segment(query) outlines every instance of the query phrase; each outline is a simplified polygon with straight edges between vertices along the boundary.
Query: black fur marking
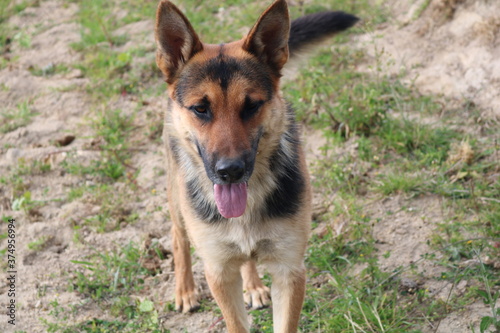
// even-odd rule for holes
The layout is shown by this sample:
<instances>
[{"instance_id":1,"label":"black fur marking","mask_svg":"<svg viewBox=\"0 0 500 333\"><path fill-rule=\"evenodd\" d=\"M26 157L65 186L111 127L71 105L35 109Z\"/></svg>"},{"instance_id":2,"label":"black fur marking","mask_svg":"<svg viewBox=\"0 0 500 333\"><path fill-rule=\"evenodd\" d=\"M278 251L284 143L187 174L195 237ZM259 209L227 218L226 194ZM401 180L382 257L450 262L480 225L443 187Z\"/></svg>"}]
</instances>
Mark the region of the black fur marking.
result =
<instances>
[{"instance_id":1,"label":"black fur marking","mask_svg":"<svg viewBox=\"0 0 500 333\"><path fill-rule=\"evenodd\" d=\"M340 11L328 11L311 14L301 17L292 21L290 31L289 48L290 56L292 57L306 47L311 44L322 41L337 32L345 30L351 27L359 20L356 16Z\"/></svg>"},{"instance_id":2,"label":"black fur marking","mask_svg":"<svg viewBox=\"0 0 500 333\"><path fill-rule=\"evenodd\" d=\"M256 59L239 59L227 56L222 54L204 63L188 64L180 75L176 88L175 96L177 101L184 107L184 96L189 89L192 89L207 80L219 83L224 92L226 92L232 80L239 77L243 77L264 90L269 101L273 96L273 81L271 75Z\"/></svg>"},{"instance_id":3,"label":"black fur marking","mask_svg":"<svg viewBox=\"0 0 500 333\"><path fill-rule=\"evenodd\" d=\"M202 145L196 140L194 142L196 146L198 153L201 158L202 159L206 174L211 181L213 182L217 181L217 177L215 171L215 164L218 158L218 156L214 154L215 155L210 156L206 151Z\"/></svg>"},{"instance_id":4,"label":"black fur marking","mask_svg":"<svg viewBox=\"0 0 500 333\"><path fill-rule=\"evenodd\" d=\"M240 64L235 60L230 58L225 60L223 56L219 54L219 56L208 61L205 68L207 74L211 81L219 82L221 87L226 92L230 82L237 73L242 69Z\"/></svg>"},{"instance_id":5,"label":"black fur marking","mask_svg":"<svg viewBox=\"0 0 500 333\"><path fill-rule=\"evenodd\" d=\"M241 118L243 121L247 121L251 119L259 110L264 103L264 101L253 101L247 96L245 99L245 104L244 102L243 108L241 112Z\"/></svg>"},{"instance_id":6,"label":"black fur marking","mask_svg":"<svg viewBox=\"0 0 500 333\"><path fill-rule=\"evenodd\" d=\"M297 149L298 145L298 133L295 122L292 122L287 132L283 133L283 139L289 142L290 147L293 147L291 156L287 156L284 151L284 147L281 144L273 155L270 161L270 169L277 174L276 188L266 197L264 216L271 218L285 217L294 215L299 209L301 202L301 196L304 190L305 182L299 168L300 163Z\"/></svg>"},{"instance_id":7,"label":"black fur marking","mask_svg":"<svg viewBox=\"0 0 500 333\"><path fill-rule=\"evenodd\" d=\"M217 208L215 204L208 202L204 195L201 191L201 186L196 178L186 182L187 190L189 198L190 199L192 208L194 209L199 218L210 223L215 223L227 220L219 213Z\"/></svg>"}]
</instances>

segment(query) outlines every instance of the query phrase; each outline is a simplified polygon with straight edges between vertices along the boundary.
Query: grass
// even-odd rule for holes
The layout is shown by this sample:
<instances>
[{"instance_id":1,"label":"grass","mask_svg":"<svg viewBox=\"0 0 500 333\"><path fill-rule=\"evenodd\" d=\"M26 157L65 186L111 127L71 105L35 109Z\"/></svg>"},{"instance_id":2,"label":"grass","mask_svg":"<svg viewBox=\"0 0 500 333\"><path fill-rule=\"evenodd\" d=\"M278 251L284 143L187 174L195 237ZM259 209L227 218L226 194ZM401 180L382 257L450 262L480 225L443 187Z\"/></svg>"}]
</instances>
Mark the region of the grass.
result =
<instances>
[{"instance_id":1,"label":"grass","mask_svg":"<svg viewBox=\"0 0 500 333\"><path fill-rule=\"evenodd\" d=\"M145 285L145 278L151 275L150 271L141 265L141 261L149 255L140 251L135 243L130 243L114 251L102 252L97 252L84 260L72 261L75 267L75 272L68 288L85 298L90 298L97 306L110 312L109 319L94 318L77 323L72 323L70 319L78 312L78 307L69 308L61 305L56 298L50 303L51 309L50 313L52 320L42 318L42 322L46 325L48 332L73 332L77 331L92 332L163 332L159 325L158 312L153 301L146 299L139 300L133 295L140 295Z\"/></svg>"},{"instance_id":2,"label":"grass","mask_svg":"<svg viewBox=\"0 0 500 333\"><path fill-rule=\"evenodd\" d=\"M106 297L114 297L126 294L133 291L139 291L143 282L143 276L147 274L147 270L140 265L139 261L141 254L136 245L131 243L115 252L103 253L96 253L91 257L84 261L73 261L73 264L80 266L81 269L76 271L76 275L74 279L72 288L81 294L97 300Z\"/></svg>"},{"instance_id":3,"label":"grass","mask_svg":"<svg viewBox=\"0 0 500 333\"><path fill-rule=\"evenodd\" d=\"M27 248L35 252L37 252L44 249L50 241L52 238L48 236L43 236L32 242L28 243Z\"/></svg>"},{"instance_id":4,"label":"grass","mask_svg":"<svg viewBox=\"0 0 500 333\"><path fill-rule=\"evenodd\" d=\"M154 45L147 49L138 48L133 50L123 51L119 48L128 41L128 37L124 35L117 35L113 32L120 27L139 20L150 19L154 16L156 1L145 1L129 0L124 3L128 9L125 17L117 18L115 2L101 1L78 0L80 7L78 18L82 27L81 34L81 41L72 45L73 49L83 54L83 61L74 66L82 71L83 75L91 80L92 84L88 88L87 93L100 103L122 96L131 95L137 95L141 91L150 87L141 87L142 83L149 78L159 76L155 70L154 57L149 57L148 61L139 65L133 64L135 58L142 58L148 54L154 54ZM158 82L148 84L159 86Z\"/></svg>"},{"instance_id":5,"label":"grass","mask_svg":"<svg viewBox=\"0 0 500 333\"><path fill-rule=\"evenodd\" d=\"M418 175L410 175L406 173L402 173L391 171L386 174L380 175L378 182L375 185L375 190L381 193L385 196L390 195L401 193L409 193L413 192L417 193L421 193L425 191L423 188L424 184L424 180L422 176Z\"/></svg>"},{"instance_id":6,"label":"grass","mask_svg":"<svg viewBox=\"0 0 500 333\"><path fill-rule=\"evenodd\" d=\"M15 108L6 107L2 107L0 115L0 133L7 133L15 130L21 127L23 127L31 123L32 119L37 113L33 111L31 101L25 101L17 104Z\"/></svg>"},{"instance_id":7,"label":"grass","mask_svg":"<svg viewBox=\"0 0 500 333\"><path fill-rule=\"evenodd\" d=\"M112 2L101 0L94 1L86 0L81 0L77 2L80 4L79 21L82 27L81 35L82 39L79 43L74 45L74 48L79 51L82 51L86 48L97 45L101 43L106 43L110 46L115 46L123 44L126 40L126 36L116 36L112 34L113 30L117 28L118 21L113 12L115 4Z\"/></svg>"},{"instance_id":8,"label":"grass","mask_svg":"<svg viewBox=\"0 0 500 333\"><path fill-rule=\"evenodd\" d=\"M371 236L371 218L365 215L362 207L357 205L352 196L351 200L346 200L339 204L334 215L339 216L346 206L349 211L342 214L349 214L352 225L339 236L331 228L327 233L312 237L306 260L311 282L308 287L302 319L302 330L310 332L316 331L327 332L416 332L417 323L407 320L419 302L413 302L411 306L401 306L400 284L398 282L398 274L383 271L379 267L375 245L375 241ZM352 273L358 271L356 275Z\"/></svg>"},{"instance_id":9,"label":"grass","mask_svg":"<svg viewBox=\"0 0 500 333\"><path fill-rule=\"evenodd\" d=\"M31 6L36 6L39 4L39 0L30 0L18 1L0 0L0 69L5 68L11 61L10 57L3 56L9 53L11 44L15 43L23 49L27 49L31 47L32 40L32 36L31 36L23 30L14 30L7 22L10 17L15 15L19 15L22 11Z\"/></svg>"},{"instance_id":10,"label":"grass","mask_svg":"<svg viewBox=\"0 0 500 333\"><path fill-rule=\"evenodd\" d=\"M92 160L89 164L84 165L78 161L76 157L72 159L67 159L63 164L66 171L72 174L97 176L102 180L110 182L121 180L127 175L127 170L131 170L130 178L133 179L133 174L136 169L128 164L128 160L131 154L130 141L130 135L133 130L133 116L124 115L121 110L112 110L104 109L99 112L90 120L90 124L94 132L94 143L92 149L96 150L100 152L100 158L96 160Z\"/></svg>"},{"instance_id":11,"label":"grass","mask_svg":"<svg viewBox=\"0 0 500 333\"><path fill-rule=\"evenodd\" d=\"M24 49L28 49L31 48L32 44L32 38L29 34L24 31L20 31L13 35L13 41L17 42L20 47Z\"/></svg>"},{"instance_id":12,"label":"grass","mask_svg":"<svg viewBox=\"0 0 500 333\"><path fill-rule=\"evenodd\" d=\"M296 109L299 121L322 132L327 142L322 149L324 157L313 165L315 191L322 194L329 209L312 221L315 231L306 254L308 277L307 294L300 323L302 332L422 332L429 322L435 327L452 312L464 311L473 302L482 302L489 308L479 323L479 332L499 330L500 314L497 306L500 282L493 258L500 257L500 187L496 177L500 171L498 133L491 131L474 137L462 130L466 125L459 113L475 113L469 102L463 109L445 113L438 97L421 95L400 76L385 76L384 52L376 51L375 75L360 73L356 66L367 61L364 51L349 46L349 34L336 37L332 48L320 50L306 65L294 81L284 86L285 96ZM78 220L71 220L75 245L87 250L91 247L85 233L112 233L141 220L143 213L135 204L151 194L136 184L140 171L133 161L142 151L141 144L157 143L161 132L161 116L146 108L149 99L164 93L164 85L154 64L154 47L124 48L130 37L117 34L115 30L127 24L153 18L157 1L128 0L124 2L75 0L79 7L77 20L81 27L81 41L71 46L81 54L81 61L69 66L81 70L89 85L81 89L92 102L87 114L88 144L81 149L96 153L86 161L73 150L56 170L76 176L83 181L68 189L62 202L78 201L98 208ZM173 310L173 305L151 291L166 282L140 264L141 259L155 256L128 240L105 251L96 248L89 256L75 260L67 277L67 290L78 295L82 302L69 305L54 296L41 320L47 332L166 332L161 323L162 316ZM428 243L430 251L414 262L389 270L381 263L398 253L380 253L379 240L374 237L374 228L381 218L375 214L371 204L390 198L402 198L403 203L394 209L409 210L413 202L429 196L438 199L442 217ZM268 2L190 1L178 2L203 40L210 43L238 39L249 29ZM31 199L31 178L55 171L49 164L21 160L8 173L0 175L0 183L9 189L12 207L25 212L47 203ZM382 6L375 6L366 1L338 0L333 8L317 0L291 6L292 17L325 9L338 9L355 13L366 22L350 33L359 33L387 20L387 15ZM0 5L0 50L13 41L23 48L30 47L32 35L7 27L7 18L36 3L26 1L16 5L3 1ZM23 102L12 108L4 108L0 117L0 133L7 133L28 125L36 114L31 102ZM252 332L272 332L272 309L254 311ZM32 75L48 77L68 71L68 67L55 64L44 68L31 68ZM445 300L428 290L427 285L440 282L452 288ZM45 251L50 238L40 237L25 246L31 251ZM81 320L87 306L95 306L101 314L96 318ZM221 316L214 301L202 300L203 310ZM461 281L466 281L468 288L464 293L455 292ZM422 270L429 265L439 268L433 276ZM415 218L425 218L426 211L415 213ZM122 108L124 101L133 104L132 108ZM387 219L397 213L386 211ZM221 37L220 30L229 32Z\"/></svg>"},{"instance_id":13,"label":"grass","mask_svg":"<svg viewBox=\"0 0 500 333\"><path fill-rule=\"evenodd\" d=\"M92 230L93 232L102 233L110 232L118 230L138 221L141 215L132 208L136 202L140 201L138 190L135 184L129 178L122 182L92 183L73 188L67 193L67 197L64 200L68 202L77 201L85 203L97 208L92 212L87 214L84 218L72 220L72 226L74 230L74 235L73 240L78 244L83 244L80 233L83 228ZM75 164L71 168L78 168L79 172L85 172L89 170L81 167Z\"/></svg>"},{"instance_id":14,"label":"grass","mask_svg":"<svg viewBox=\"0 0 500 333\"><path fill-rule=\"evenodd\" d=\"M138 214L132 211L130 207L130 203L133 202L132 191L129 189L124 188L121 192L117 192L115 187L104 184L100 186L94 186L87 189L88 196L87 201L100 206L99 212L84 219L81 223L85 226L89 226L94 230L101 233L119 229L124 226L130 223L133 223L138 220Z\"/></svg>"},{"instance_id":15,"label":"grass","mask_svg":"<svg viewBox=\"0 0 500 333\"><path fill-rule=\"evenodd\" d=\"M339 219L348 219L350 226L339 236L331 231L320 237L313 237L307 255L308 272L312 272L301 324L302 331L339 332L421 332L426 322L434 323L435 328L450 312L460 311L472 302L483 299L492 311L481 319L480 332L498 328L498 312L493 301L498 291L498 270L480 261L481 256L499 257L498 243L499 211L497 182L488 180L491 174L498 172L497 158L493 158L492 154L499 154L493 137L481 138L481 145L471 138L465 139L460 129L447 123L455 123L455 119L439 119L433 122L425 121L439 116L442 108L435 97L418 95L415 90L401 83L398 77L383 76L383 63L374 77L355 72L356 64L363 61L364 55L343 46L333 48L333 57L326 51L320 53L292 84L285 86L285 94L298 111L299 119L323 132L328 142L323 148L325 157L314 164L315 185L335 207L334 212L321 217L317 223L330 225ZM359 205L390 196L402 196L410 206L411 200L428 195L437 195L444 206L446 222L438 226L431 246L435 253L395 272L382 271L379 261L383 254L377 253L377 241L371 234L372 219L368 210L361 218ZM482 291L465 295L453 293L444 301L423 290L406 291L398 281L414 274L421 275L428 283L445 279L453 287L463 280ZM444 272L438 276L427 276L418 270L426 261L441 266ZM478 259L482 264L463 269L463 261Z\"/></svg>"},{"instance_id":16,"label":"grass","mask_svg":"<svg viewBox=\"0 0 500 333\"><path fill-rule=\"evenodd\" d=\"M9 191L7 195L10 201L10 208L14 211L22 211L28 218L39 215L37 208L44 206L47 201L39 200L33 200L31 191L30 190L31 183L28 178L35 176L43 176L47 174L51 171L51 165L37 160L28 162L23 158L18 158L16 166L4 174L0 176L0 183Z\"/></svg>"},{"instance_id":17,"label":"grass","mask_svg":"<svg viewBox=\"0 0 500 333\"><path fill-rule=\"evenodd\" d=\"M70 68L68 66L60 64L55 64L51 63L41 68L40 67L36 67L30 68L30 71L32 75L37 76L46 77L58 74L63 74L69 72Z\"/></svg>"},{"instance_id":18,"label":"grass","mask_svg":"<svg viewBox=\"0 0 500 333\"><path fill-rule=\"evenodd\" d=\"M124 75L130 70L130 65L132 58L131 54L127 52L117 53L106 46L98 48L97 52L88 52L83 63L77 66L85 76L90 78L93 81L92 90L88 92L98 96L95 97L105 98L112 96L116 96L122 93L132 93L134 84L124 79Z\"/></svg>"}]
</instances>

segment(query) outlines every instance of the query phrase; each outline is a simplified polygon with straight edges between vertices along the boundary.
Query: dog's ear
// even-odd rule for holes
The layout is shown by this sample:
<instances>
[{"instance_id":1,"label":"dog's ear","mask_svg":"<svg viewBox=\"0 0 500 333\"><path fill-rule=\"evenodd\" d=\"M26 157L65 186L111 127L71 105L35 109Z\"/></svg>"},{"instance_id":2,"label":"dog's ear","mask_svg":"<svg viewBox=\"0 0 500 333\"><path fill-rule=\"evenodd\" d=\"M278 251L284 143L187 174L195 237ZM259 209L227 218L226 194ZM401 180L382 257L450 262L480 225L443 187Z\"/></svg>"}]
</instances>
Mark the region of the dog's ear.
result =
<instances>
[{"instance_id":1,"label":"dog's ear","mask_svg":"<svg viewBox=\"0 0 500 333\"><path fill-rule=\"evenodd\" d=\"M163 0L158 5L156 17L155 36L157 45L156 62L158 66L165 76L167 83L172 83L175 79L176 75L181 69L184 64L195 54L204 48L193 28L188 20L177 7L169 1Z\"/></svg>"},{"instance_id":2,"label":"dog's ear","mask_svg":"<svg viewBox=\"0 0 500 333\"><path fill-rule=\"evenodd\" d=\"M264 12L249 33L245 40L243 48L257 57L279 73L281 69L285 64L288 58L288 44L290 28L290 22L287 4L285 0L277 0Z\"/></svg>"}]
</instances>

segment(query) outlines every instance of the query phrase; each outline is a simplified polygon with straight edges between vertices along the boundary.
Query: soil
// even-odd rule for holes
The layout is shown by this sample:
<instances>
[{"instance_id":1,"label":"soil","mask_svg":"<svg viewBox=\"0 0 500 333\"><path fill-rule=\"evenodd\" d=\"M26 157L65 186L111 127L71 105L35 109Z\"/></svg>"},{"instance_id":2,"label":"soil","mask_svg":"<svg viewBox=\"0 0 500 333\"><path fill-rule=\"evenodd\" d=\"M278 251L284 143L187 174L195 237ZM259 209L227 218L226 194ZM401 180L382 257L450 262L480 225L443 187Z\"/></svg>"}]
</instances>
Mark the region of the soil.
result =
<instances>
[{"instance_id":1,"label":"soil","mask_svg":"<svg viewBox=\"0 0 500 333\"><path fill-rule=\"evenodd\" d=\"M0 214L15 217L17 225L17 300L19 307L16 329L28 332L45 332L46 328L38 318L50 318L51 302L56 298L61 306L67 307L81 303L82 299L77 293L68 291L67 283L76 269L71 260L81 260L96 251L110 250L132 241L142 245L149 235L154 235L166 250L170 249L169 221L166 209L159 211L157 207L165 206L165 180L161 144L156 141L147 141L133 157L131 163L141 171L136 181L141 191L135 196L125 192L130 201L125 207L139 214L139 221L130 224L124 223L118 230L102 233L83 227L80 242L74 242L74 227L83 219L99 212L101 204L85 197L69 202L63 200L70 189L93 181L62 172L60 164L72 150L81 162L95 158L100 153L88 149L91 135L88 119L95 107L85 91L88 81L79 70L44 77L31 74L30 68L73 63L80 60L81 55L72 49L71 44L80 41L80 26L76 23L77 5L60 0L49 0L28 8L8 21L11 26L20 28L33 36L31 47L27 49L13 44L9 56L16 60L0 71L0 98L3 108L13 108L20 102L30 100L36 114L30 123L0 136L0 173L7 174L23 159L27 161L37 160L52 163L51 172L23 176L33 200L43 200L48 204L29 214L12 210L12 192L0 187ZM452 106L468 102L477 106L482 113L465 115L475 122L479 117L487 127L500 117L500 2L483 0L433 0L425 10L416 17L425 0L393 1L386 6L393 12L392 18L373 31L353 37L352 47L365 49L372 59L359 66L359 71L374 71L376 59L383 59L385 70L396 75L404 72L404 79L420 92L440 96ZM389 270L415 262L431 250L426 242L442 219L443 213L438 197L430 196L412 200L410 208L405 197L376 198L366 206L367 214L379 219L373 230L381 254L391 250L390 258L380 257L381 268ZM210 311L185 314L170 312L160 314L164 327L174 332L206 332L209 326L212 333L225 331L219 317ZM478 329L480 318L489 314L483 303L472 303L459 313L452 313L436 328L430 324L423 328L424 332L460 333ZM162 264L162 273L156 277L160 287L146 289L144 296L161 304L173 301L172 259L168 257ZM139 43L153 46L153 19L123 26L117 34L128 34L130 41L121 47L125 50ZM112 315L90 303L81 308L73 320L77 322L92 318L113 319ZM445 282L409 281L408 284L418 283L444 299L449 295L451 286ZM316 132L306 136L308 157L311 162L322 156L319 152L321 138ZM139 102L126 94L111 102L126 114L134 111ZM200 260L195 260L194 271L200 295L209 298ZM165 106L164 97L151 97L144 109L159 115ZM29 250L26 244L47 236L47 245L40 251ZM0 283L0 306L5 309L7 284L5 278ZM66 147L57 147L54 142L67 140L68 134L76 138ZM440 274L440 268L429 266L421 267L431 275ZM0 332L12 332L11 328L1 319ZM455 285L452 292L463 293L468 285ZM7 243L3 240L0 244L3 249ZM387 211L395 212L388 217ZM145 120L138 116L138 122ZM120 185L114 185L119 192Z\"/></svg>"}]
</instances>

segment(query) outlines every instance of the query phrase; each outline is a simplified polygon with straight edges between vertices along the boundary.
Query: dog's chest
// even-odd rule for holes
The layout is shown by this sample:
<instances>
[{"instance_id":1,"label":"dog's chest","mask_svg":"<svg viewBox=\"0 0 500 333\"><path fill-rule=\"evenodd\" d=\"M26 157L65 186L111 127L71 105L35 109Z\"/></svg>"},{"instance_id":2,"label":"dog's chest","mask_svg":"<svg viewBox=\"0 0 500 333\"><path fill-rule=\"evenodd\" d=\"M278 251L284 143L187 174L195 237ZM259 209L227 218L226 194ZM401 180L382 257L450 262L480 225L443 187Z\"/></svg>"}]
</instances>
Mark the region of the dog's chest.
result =
<instances>
[{"instance_id":1,"label":"dog's chest","mask_svg":"<svg viewBox=\"0 0 500 333\"><path fill-rule=\"evenodd\" d=\"M224 232L218 235L220 241L219 243L222 251L227 255L237 257L243 256L248 259L261 259L270 255L273 253L275 246L275 241L272 237L273 233L268 226L258 223L258 225L249 225L234 221L228 221L228 225L226 227Z\"/></svg>"}]
</instances>

